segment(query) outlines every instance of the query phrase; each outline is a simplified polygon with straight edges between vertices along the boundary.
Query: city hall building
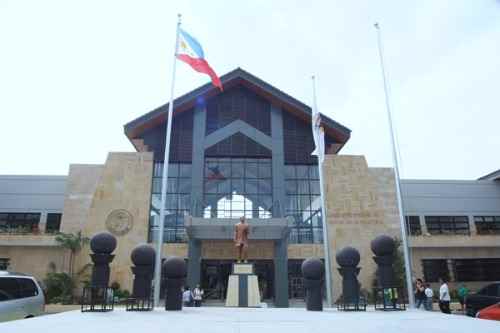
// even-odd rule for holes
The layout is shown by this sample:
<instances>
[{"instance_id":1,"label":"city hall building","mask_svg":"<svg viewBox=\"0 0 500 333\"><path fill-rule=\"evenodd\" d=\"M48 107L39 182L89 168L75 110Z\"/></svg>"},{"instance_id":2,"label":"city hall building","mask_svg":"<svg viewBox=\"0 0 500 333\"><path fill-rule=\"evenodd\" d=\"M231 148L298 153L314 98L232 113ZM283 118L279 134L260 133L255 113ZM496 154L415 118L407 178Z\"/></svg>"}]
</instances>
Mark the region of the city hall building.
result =
<instances>
[{"instance_id":1,"label":"city hall building","mask_svg":"<svg viewBox=\"0 0 500 333\"><path fill-rule=\"evenodd\" d=\"M202 284L208 298L224 299L229 275L236 255L232 240L233 226L239 217L245 216L251 225L250 259L255 265L263 298L274 302L276 306L288 306L290 299L303 297L300 264L307 257L323 257L323 239L321 206L317 159L311 155L314 146L311 131L311 108L289 95L240 68L220 77L225 88L222 93L209 83L175 99L168 176L163 254L185 257L188 264L188 285ZM167 110L167 104L125 124L124 131L136 152L111 152L103 165L71 164L66 176L0 176L0 268L32 274L42 280L48 272L68 271L68 253L57 245L54 234L58 232L73 233L81 231L87 238L100 231L109 231L117 237L118 244L112 264L111 281L119 282L123 289L131 289L132 279L130 254L135 245L154 242L158 235ZM465 282L474 289L490 281L500 280L500 171L472 181L402 180L403 204L407 219L413 275L434 283L441 276L447 276L453 283ZM351 130L323 115L327 155L323 166L329 245L331 249L334 300L340 295L341 285L334 254L346 245L356 247L361 254L359 279L364 289L371 290L375 268L369 242L380 234L401 237L393 169L369 167L364 157L342 155L341 150L351 137ZM76 272L88 270L89 250L86 246L76 257Z\"/></svg>"}]
</instances>

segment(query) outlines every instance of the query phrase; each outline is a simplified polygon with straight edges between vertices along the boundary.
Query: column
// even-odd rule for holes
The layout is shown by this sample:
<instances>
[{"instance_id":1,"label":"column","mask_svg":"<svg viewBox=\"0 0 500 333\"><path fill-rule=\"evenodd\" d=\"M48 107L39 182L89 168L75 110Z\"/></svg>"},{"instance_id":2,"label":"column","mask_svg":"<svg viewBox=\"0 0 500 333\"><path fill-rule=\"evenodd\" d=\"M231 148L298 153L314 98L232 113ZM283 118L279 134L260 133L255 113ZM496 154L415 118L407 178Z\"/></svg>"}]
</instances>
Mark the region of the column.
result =
<instances>
[{"instance_id":1,"label":"column","mask_svg":"<svg viewBox=\"0 0 500 333\"><path fill-rule=\"evenodd\" d=\"M188 246L188 262L187 283L190 288L194 288L198 284L200 284L201 274L201 240L197 239L189 239Z\"/></svg>"},{"instance_id":2,"label":"column","mask_svg":"<svg viewBox=\"0 0 500 333\"><path fill-rule=\"evenodd\" d=\"M283 123L282 116L282 110L274 105L271 105L271 120L272 142L272 170L273 212L272 210L273 217L283 217L285 213L285 207L286 199L285 195L284 156Z\"/></svg>"},{"instance_id":3,"label":"column","mask_svg":"<svg viewBox=\"0 0 500 333\"><path fill-rule=\"evenodd\" d=\"M206 122L206 110L205 106L198 106L194 108L193 123L193 137L192 160L192 175L191 198L191 215L195 217L201 217L203 213L203 185L204 163L204 146Z\"/></svg>"},{"instance_id":4,"label":"column","mask_svg":"<svg viewBox=\"0 0 500 333\"><path fill-rule=\"evenodd\" d=\"M289 307L288 284L288 253L287 255L288 236L286 235L281 239L275 241L274 250L275 255L274 262L275 272L274 276L275 294L275 307Z\"/></svg>"}]
</instances>

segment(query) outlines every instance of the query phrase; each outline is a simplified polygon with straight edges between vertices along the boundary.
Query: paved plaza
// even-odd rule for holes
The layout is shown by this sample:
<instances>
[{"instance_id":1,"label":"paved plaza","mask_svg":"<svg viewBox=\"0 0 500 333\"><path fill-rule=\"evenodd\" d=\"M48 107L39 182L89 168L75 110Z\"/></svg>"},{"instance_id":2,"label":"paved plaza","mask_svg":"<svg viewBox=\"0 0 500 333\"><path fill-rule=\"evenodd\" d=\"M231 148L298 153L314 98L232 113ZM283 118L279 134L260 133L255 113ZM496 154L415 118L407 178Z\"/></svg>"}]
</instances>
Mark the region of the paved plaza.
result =
<instances>
[{"instance_id":1,"label":"paved plaza","mask_svg":"<svg viewBox=\"0 0 500 333\"><path fill-rule=\"evenodd\" d=\"M0 324L0 333L23 333L42 332L49 329L51 333L87 333L91 332L122 333L132 332L137 333L201 332L206 333L271 333L285 332L290 333L323 332L354 332L358 333L371 332L383 333L441 332L467 332L496 333L500 331L500 323L493 321L483 320L457 315L444 315L440 313L415 310L399 312L382 312L371 310L364 312L340 312L336 310L328 309L322 312L308 312L304 309L296 308L279 309L267 308L250 309L245 308L204 307L206 308L186 308L179 312L167 312L159 308L152 312L127 312L121 308L109 313L84 313L73 311L25 320L9 322Z\"/></svg>"}]
</instances>

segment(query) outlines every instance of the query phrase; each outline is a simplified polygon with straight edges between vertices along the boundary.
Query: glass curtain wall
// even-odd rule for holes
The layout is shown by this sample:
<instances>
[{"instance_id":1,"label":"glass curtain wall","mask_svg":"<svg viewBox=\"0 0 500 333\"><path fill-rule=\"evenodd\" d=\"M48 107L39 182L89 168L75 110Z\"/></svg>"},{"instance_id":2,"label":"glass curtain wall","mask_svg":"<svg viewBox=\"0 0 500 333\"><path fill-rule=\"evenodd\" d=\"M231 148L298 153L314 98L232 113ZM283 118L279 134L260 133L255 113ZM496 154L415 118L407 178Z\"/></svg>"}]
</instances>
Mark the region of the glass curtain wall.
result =
<instances>
[{"instance_id":1,"label":"glass curtain wall","mask_svg":"<svg viewBox=\"0 0 500 333\"><path fill-rule=\"evenodd\" d=\"M273 203L272 194L272 178L271 159L267 158L218 158L208 157L205 159L204 182L204 205L203 216L206 218L238 218L242 216L249 218L262 218L264 219L272 217L272 207Z\"/></svg>"},{"instance_id":2,"label":"glass curtain wall","mask_svg":"<svg viewBox=\"0 0 500 333\"><path fill-rule=\"evenodd\" d=\"M170 163L169 168L168 177L167 193L165 205L164 243L175 243L187 241L184 225L184 217L190 213L191 199L191 164L183 163ZM154 240L157 234L161 203L161 193L163 166L162 162L156 162L154 166L152 186L150 225L150 241Z\"/></svg>"},{"instance_id":3,"label":"glass curtain wall","mask_svg":"<svg viewBox=\"0 0 500 333\"><path fill-rule=\"evenodd\" d=\"M285 215L293 218L294 222L294 226L290 232L289 243L323 243L322 230L322 225L321 202L320 190L319 173L317 165L285 165L285 178L286 198Z\"/></svg>"}]
</instances>

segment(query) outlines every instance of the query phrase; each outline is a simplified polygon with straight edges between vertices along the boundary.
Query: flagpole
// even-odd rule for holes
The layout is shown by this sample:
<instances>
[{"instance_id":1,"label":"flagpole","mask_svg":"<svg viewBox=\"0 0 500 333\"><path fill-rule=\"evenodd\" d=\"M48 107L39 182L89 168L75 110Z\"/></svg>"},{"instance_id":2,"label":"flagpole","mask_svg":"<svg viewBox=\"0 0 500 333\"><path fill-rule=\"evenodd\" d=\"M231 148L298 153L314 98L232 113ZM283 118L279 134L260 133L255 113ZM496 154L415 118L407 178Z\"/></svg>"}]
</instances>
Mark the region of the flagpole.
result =
<instances>
[{"instance_id":1,"label":"flagpole","mask_svg":"<svg viewBox=\"0 0 500 333\"><path fill-rule=\"evenodd\" d=\"M166 141L164 153L164 161L162 173L161 204L160 210L159 227L156 248L155 266L154 275L154 306L159 306L160 300L161 274L162 255L164 230L165 209L167 185L168 185L168 173L169 157L173 112L174 92L176 68L176 59L178 51L179 30L181 23L181 14L178 14L178 20L177 22L173 64L172 69L172 74L169 106L168 111L166 135Z\"/></svg>"},{"instance_id":2,"label":"flagpole","mask_svg":"<svg viewBox=\"0 0 500 333\"><path fill-rule=\"evenodd\" d=\"M324 144L322 145L318 142L318 148L323 151L318 151L317 160L318 158L318 167L320 184L321 206L322 222L323 244L324 251L325 269L326 281L327 299L327 303L328 307L333 307L332 296L332 282L331 275L330 254L330 250L328 240L327 217L326 212L326 208L324 196L323 175L323 159L322 154L324 154ZM312 78L313 88L313 105L315 112L319 112L317 107L316 90L316 86L315 77L313 74ZM316 126L313 123L312 126ZM315 135L314 131L312 135ZM322 130L321 128L318 130Z\"/></svg>"},{"instance_id":3,"label":"flagpole","mask_svg":"<svg viewBox=\"0 0 500 333\"><path fill-rule=\"evenodd\" d=\"M415 305L413 291L413 286L411 266L411 260L409 250L406 228L406 224L403 209L400 184L400 179L398 158L396 150L396 140L394 132L391 112L387 78L384 63L383 50L380 25L376 23L374 25L377 31L378 50L379 52L380 63L383 80L386 107L388 120L390 131L390 135L392 147L392 152L396 189L397 201L399 213L401 236L403 245L405 268L405 272L407 288L409 307L414 309Z\"/></svg>"}]
</instances>

